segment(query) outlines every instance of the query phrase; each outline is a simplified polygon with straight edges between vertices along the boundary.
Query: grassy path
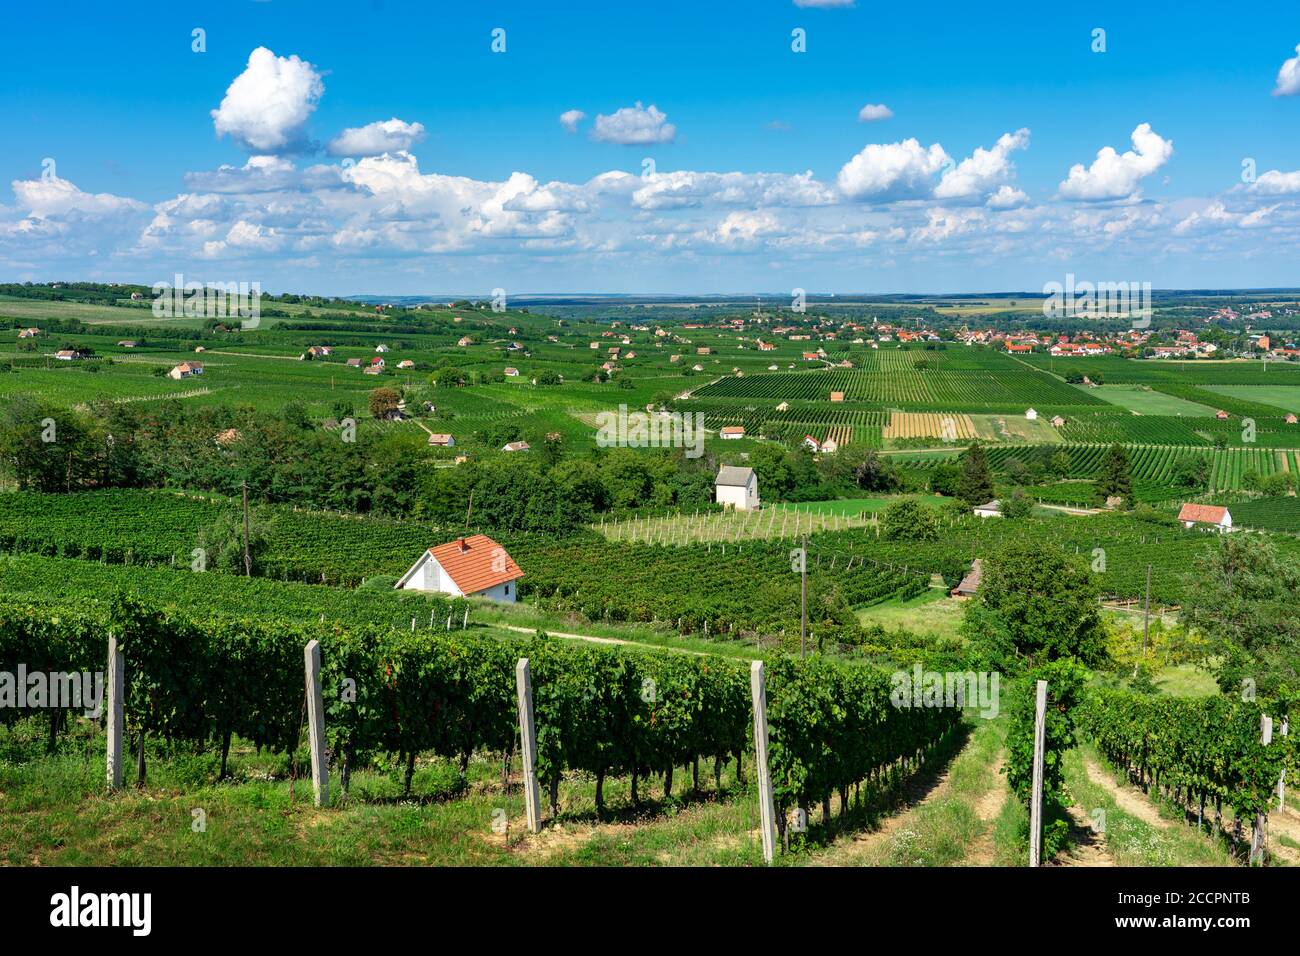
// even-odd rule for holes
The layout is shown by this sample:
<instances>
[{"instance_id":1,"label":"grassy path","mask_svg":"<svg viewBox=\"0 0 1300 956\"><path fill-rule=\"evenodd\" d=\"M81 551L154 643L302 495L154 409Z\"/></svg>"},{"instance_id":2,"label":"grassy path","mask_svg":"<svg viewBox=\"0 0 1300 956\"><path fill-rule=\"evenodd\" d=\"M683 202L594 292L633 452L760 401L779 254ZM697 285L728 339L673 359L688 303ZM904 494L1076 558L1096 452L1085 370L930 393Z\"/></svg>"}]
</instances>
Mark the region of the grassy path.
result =
<instances>
[{"instance_id":1,"label":"grassy path","mask_svg":"<svg viewBox=\"0 0 1300 956\"><path fill-rule=\"evenodd\" d=\"M1009 793L1001 767L1006 722L976 720L974 729L956 757L945 766L939 764L908 782L901 810L881 819L873 828L843 836L825 848L811 853L805 862L811 865L911 866L976 866L1012 864L1015 854L1011 847L1012 832L1004 823Z\"/></svg>"},{"instance_id":2,"label":"grassy path","mask_svg":"<svg viewBox=\"0 0 1300 956\"><path fill-rule=\"evenodd\" d=\"M1064 764L1066 786L1076 805L1073 815L1077 825L1071 832L1077 838L1070 853L1079 861L1098 860L1098 843L1116 866L1230 866L1238 863L1223 845L1204 833L1198 833L1194 826L1183 826L1177 808L1156 803L1109 768L1091 745L1084 744L1066 753Z\"/></svg>"}]
</instances>

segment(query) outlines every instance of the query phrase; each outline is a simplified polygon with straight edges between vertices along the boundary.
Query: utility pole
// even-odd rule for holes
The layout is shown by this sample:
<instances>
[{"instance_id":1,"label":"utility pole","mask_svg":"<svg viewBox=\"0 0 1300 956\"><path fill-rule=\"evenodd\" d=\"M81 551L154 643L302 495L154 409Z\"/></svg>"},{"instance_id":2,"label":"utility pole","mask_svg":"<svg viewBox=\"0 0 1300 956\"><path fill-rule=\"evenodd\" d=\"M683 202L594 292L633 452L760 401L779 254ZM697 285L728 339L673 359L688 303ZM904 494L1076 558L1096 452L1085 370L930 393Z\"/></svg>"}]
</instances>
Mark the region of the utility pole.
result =
<instances>
[{"instance_id":1,"label":"utility pole","mask_svg":"<svg viewBox=\"0 0 1300 956\"><path fill-rule=\"evenodd\" d=\"M800 563L801 575L801 658L806 657L807 607L807 556L806 549L807 539L805 535L801 541L801 559Z\"/></svg>"},{"instance_id":2,"label":"utility pole","mask_svg":"<svg viewBox=\"0 0 1300 956\"><path fill-rule=\"evenodd\" d=\"M249 541L250 534L249 529L248 490L246 479L241 482L243 510L243 553L246 576L251 577L252 566Z\"/></svg>"},{"instance_id":3,"label":"utility pole","mask_svg":"<svg viewBox=\"0 0 1300 956\"><path fill-rule=\"evenodd\" d=\"M1146 577L1146 586L1144 602L1144 624L1143 655L1144 659L1147 649L1148 644L1150 591L1152 564L1148 563Z\"/></svg>"}]
</instances>

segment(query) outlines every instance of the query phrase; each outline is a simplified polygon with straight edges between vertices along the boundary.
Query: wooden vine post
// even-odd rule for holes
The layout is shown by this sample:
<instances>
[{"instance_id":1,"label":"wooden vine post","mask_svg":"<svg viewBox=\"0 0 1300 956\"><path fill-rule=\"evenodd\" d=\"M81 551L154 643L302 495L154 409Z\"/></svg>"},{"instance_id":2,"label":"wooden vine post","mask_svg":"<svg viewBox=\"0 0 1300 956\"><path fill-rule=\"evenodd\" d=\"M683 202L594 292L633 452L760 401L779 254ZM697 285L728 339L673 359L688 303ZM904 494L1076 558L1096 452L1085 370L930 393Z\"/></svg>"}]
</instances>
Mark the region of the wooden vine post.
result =
<instances>
[{"instance_id":1,"label":"wooden vine post","mask_svg":"<svg viewBox=\"0 0 1300 956\"><path fill-rule=\"evenodd\" d=\"M1048 685L1046 681L1038 680L1036 686L1035 721L1030 815L1030 850L1029 867L1039 867L1041 862L1043 822L1042 818L1046 703Z\"/></svg>"}]
</instances>

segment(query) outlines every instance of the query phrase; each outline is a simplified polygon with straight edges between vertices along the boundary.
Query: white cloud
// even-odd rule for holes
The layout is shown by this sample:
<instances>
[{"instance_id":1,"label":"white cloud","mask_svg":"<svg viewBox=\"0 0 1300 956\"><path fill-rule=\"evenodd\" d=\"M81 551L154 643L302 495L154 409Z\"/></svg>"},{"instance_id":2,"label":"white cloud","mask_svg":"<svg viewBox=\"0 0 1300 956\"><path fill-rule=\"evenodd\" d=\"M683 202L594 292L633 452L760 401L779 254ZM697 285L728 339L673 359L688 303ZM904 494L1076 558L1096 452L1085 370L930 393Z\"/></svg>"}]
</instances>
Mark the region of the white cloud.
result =
<instances>
[{"instance_id":1,"label":"white cloud","mask_svg":"<svg viewBox=\"0 0 1300 956\"><path fill-rule=\"evenodd\" d=\"M982 196L1001 184L1012 174L1014 168L1009 155L1015 150L1028 148L1030 134L1028 129L1022 128L1013 133L1004 133L991 149L976 148L972 155L944 174L934 192L935 199L970 199Z\"/></svg>"},{"instance_id":2,"label":"white cloud","mask_svg":"<svg viewBox=\"0 0 1300 956\"><path fill-rule=\"evenodd\" d=\"M1028 204L1029 196L1020 189L1004 184L986 200L985 206L995 209L1012 209Z\"/></svg>"},{"instance_id":3,"label":"white cloud","mask_svg":"<svg viewBox=\"0 0 1300 956\"><path fill-rule=\"evenodd\" d=\"M676 134L676 127L667 121L667 116L653 104L644 109L639 101L632 107L624 107L609 115L597 114L592 137L600 141L628 145L658 144L672 142Z\"/></svg>"},{"instance_id":4,"label":"white cloud","mask_svg":"<svg viewBox=\"0 0 1300 956\"><path fill-rule=\"evenodd\" d=\"M90 194L82 191L71 182L56 176L51 176L32 180L14 180L12 185L19 207L28 211L32 217L42 219L75 215L98 217L110 216L125 212L143 211L148 208L144 203L106 193Z\"/></svg>"},{"instance_id":5,"label":"white cloud","mask_svg":"<svg viewBox=\"0 0 1300 956\"><path fill-rule=\"evenodd\" d=\"M229 135L250 152L272 154L300 151L307 146L306 124L324 90L320 75L312 65L296 56L279 57L266 47L258 47L250 54L246 68L230 85L219 107L211 112L217 136Z\"/></svg>"},{"instance_id":6,"label":"white cloud","mask_svg":"<svg viewBox=\"0 0 1300 956\"><path fill-rule=\"evenodd\" d=\"M1296 44L1296 56L1285 60L1279 70L1273 95L1278 96L1300 94L1300 44Z\"/></svg>"},{"instance_id":7,"label":"white cloud","mask_svg":"<svg viewBox=\"0 0 1300 956\"><path fill-rule=\"evenodd\" d=\"M422 140L425 135L425 127L419 123L408 123L396 118L385 121L377 121L358 128L346 128L329 143L328 151L332 156L355 157L378 155L382 153L409 150L413 144Z\"/></svg>"},{"instance_id":8,"label":"white cloud","mask_svg":"<svg viewBox=\"0 0 1300 956\"><path fill-rule=\"evenodd\" d=\"M571 109L566 111L559 116L559 121L568 133L575 133L580 122L586 118L585 112L577 109Z\"/></svg>"},{"instance_id":9,"label":"white cloud","mask_svg":"<svg viewBox=\"0 0 1300 956\"><path fill-rule=\"evenodd\" d=\"M1113 147L1106 146L1099 150L1093 164L1086 169L1079 163L1071 167L1067 179L1060 184L1059 193L1063 198L1081 200L1105 200L1135 198L1141 179L1153 173L1167 162L1173 151L1172 141L1164 139L1152 130L1148 123L1141 123L1130 135L1135 149L1119 155Z\"/></svg>"},{"instance_id":10,"label":"white cloud","mask_svg":"<svg viewBox=\"0 0 1300 956\"><path fill-rule=\"evenodd\" d=\"M928 191L928 180L949 161L948 155L938 143L924 149L914 137L901 142L890 144L869 144L841 168L836 181L842 193L849 198L886 200L919 196Z\"/></svg>"},{"instance_id":11,"label":"white cloud","mask_svg":"<svg viewBox=\"0 0 1300 956\"><path fill-rule=\"evenodd\" d=\"M794 175L775 173L725 173L673 171L665 173L656 173L643 178L631 198L635 207L648 210L695 207L713 203L756 206L807 206L828 205L836 200L835 192L828 186L816 180L810 171Z\"/></svg>"},{"instance_id":12,"label":"white cloud","mask_svg":"<svg viewBox=\"0 0 1300 956\"><path fill-rule=\"evenodd\" d=\"M1255 183L1250 186L1251 191L1269 195L1276 195L1300 193L1300 170L1288 172L1283 172L1276 170L1270 170L1260 175Z\"/></svg>"},{"instance_id":13,"label":"white cloud","mask_svg":"<svg viewBox=\"0 0 1300 956\"><path fill-rule=\"evenodd\" d=\"M718 224L715 234L717 241L727 244L750 243L761 237L770 235L780 231L779 223L771 213L760 211L737 211L729 214Z\"/></svg>"},{"instance_id":14,"label":"white cloud","mask_svg":"<svg viewBox=\"0 0 1300 956\"><path fill-rule=\"evenodd\" d=\"M863 105L858 114L859 121L866 122L885 120L894 117L893 111L886 104L869 104Z\"/></svg>"}]
</instances>

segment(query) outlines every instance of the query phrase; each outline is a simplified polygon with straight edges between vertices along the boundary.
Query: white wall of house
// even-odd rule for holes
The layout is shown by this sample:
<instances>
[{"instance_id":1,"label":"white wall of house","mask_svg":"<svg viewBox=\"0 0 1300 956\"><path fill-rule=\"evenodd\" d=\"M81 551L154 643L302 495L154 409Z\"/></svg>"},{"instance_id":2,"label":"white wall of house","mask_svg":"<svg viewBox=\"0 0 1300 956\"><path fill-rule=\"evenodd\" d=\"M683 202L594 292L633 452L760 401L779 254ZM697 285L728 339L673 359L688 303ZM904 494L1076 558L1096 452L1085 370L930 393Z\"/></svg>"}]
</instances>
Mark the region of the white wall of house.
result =
<instances>
[{"instance_id":1,"label":"white wall of house","mask_svg":"<svg viewBox=\"0 0 1300 956\"><path fill-rule=\"evenodd\" d=\"M751 476L745 487L720 485L716 486L716 502L740 510L752 510L759 507L759 501L756 476Z\"/></svg>"},{"instance_id":2,"label":"white wall of house","mask_svg":"<svg viewBox=\"0 0 1300 956\"><path fill-rule=\"evenodd\" d=\"M419 566L407 581L402 585L401 589L432 591L457 596L465 595L437 561L426 552ZM475 594L493 600L513 603L518 600L517 593L518 581L509 581Z\"/></svg>"}]
</instances>

